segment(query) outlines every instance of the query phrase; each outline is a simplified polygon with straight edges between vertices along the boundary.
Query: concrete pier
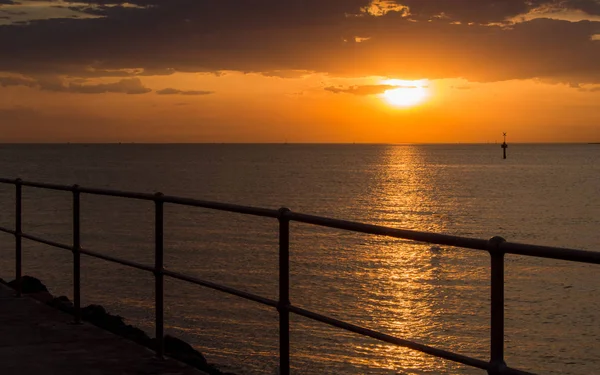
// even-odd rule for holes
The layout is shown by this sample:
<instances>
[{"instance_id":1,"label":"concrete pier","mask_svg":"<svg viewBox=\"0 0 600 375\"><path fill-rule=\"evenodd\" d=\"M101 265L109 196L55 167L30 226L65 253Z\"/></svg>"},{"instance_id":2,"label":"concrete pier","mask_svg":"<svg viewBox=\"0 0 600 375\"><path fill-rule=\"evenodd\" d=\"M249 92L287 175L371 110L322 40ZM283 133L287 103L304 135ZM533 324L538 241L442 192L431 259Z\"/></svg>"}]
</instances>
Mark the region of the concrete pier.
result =
<instances>
[{"instance_id":1,"label":"concrete pier","mask_svg":"<svg viewBox=\"0 0 600 375\"><path fill-rule=\"evenodd\" d=\"M5 375L50 374L73 375L78 374L101 375L147 375L204 375L206 374L172 359L157 359L151 350L87 323L74 325L72 316L27 297L17 298L13 290L0 283L0 374Z\"/></svg>"}]
</instances>

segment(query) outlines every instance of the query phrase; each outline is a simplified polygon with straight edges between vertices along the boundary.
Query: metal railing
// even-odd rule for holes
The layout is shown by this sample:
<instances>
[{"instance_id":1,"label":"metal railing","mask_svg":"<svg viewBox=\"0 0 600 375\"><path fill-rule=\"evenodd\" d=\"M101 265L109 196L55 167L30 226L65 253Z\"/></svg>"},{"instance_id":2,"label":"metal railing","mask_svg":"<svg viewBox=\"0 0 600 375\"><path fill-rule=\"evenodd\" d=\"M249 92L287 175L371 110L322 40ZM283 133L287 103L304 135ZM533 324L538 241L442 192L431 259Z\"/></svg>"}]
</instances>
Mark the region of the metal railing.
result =
<instances>
[{"instance_id":1,"label":"metal railing","mask_svg":"<svg viewBox=\"0 0 600 375\"><path fill-rule=\"evenodd\" d=\"M213 289L275 308L279 314L279 343L280 375L290 375L290 327L289 314L293 313L326 324L385 342L408 348L469 366L485 370L491 375L533 375L532 373L508 367L504 360L504 254L512 254L596 264L600 264L600 252L541 246L506 242L502 237L496 237L486 240L400 229L321 217L293 212L286 208L276 210L213 202L165 195L161 193L151 194L61 185L0 178L0 183L15 185L15 230L0 227L0 231L15 235L15 275L17 282L17 294L21 296L22 256L22 238L71 251L73 256L73 278L74 318L77 323L81 321L80 290L80 258L82 254L153 273L155 278L155 317L156 355L162 357L164 353L164 316L163 281L165 276ZM291 304L289 288L290 269L289 264L289 223L292 221L367 234L384 236L427 243L487 251L491 257L491 277L490 360L486 361L396 337L316 313ZM279 300L275 300L165 269L163 265L163 220L165 203L190 206L277 219L279 223ZM155 202L155 260L153 267L99 253L80 247L80 197L81 193L143 200ZM72 245L64 244L41 238L22 232L22 190L23 186L36 188L72 192Z\"/></svg>"}]
</instances>

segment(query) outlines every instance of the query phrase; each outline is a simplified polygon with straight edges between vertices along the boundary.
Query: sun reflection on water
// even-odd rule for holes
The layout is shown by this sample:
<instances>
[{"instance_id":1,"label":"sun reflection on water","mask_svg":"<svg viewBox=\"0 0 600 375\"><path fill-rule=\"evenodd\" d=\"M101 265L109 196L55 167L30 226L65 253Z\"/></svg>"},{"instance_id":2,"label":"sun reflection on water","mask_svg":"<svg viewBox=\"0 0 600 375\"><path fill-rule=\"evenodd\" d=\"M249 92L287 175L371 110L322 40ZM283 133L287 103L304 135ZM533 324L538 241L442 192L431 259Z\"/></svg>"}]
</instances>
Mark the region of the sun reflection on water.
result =
<instances>
[{"instance_id":1,"label":"sun reflection on water","mask_svg":"<svg viewBox=\"0 0 600 375\"><path fill-rule=\"evenodd\" d=\"M476 345L462 345L463 330L484 332L486 326L485 315L481 313L485 306L482 302L463 307L464 296L485 285L484 269L477 271L464 266L460 267L461 251L442 247L380 237L369 237L369 256L378 266L356 272L356 277L366 281L363 289L364 297L360 306L369 318L365 318L362 324L398 337L461 352L485 357L487 341ZM386 226L424 231L444 232L447 218L437 212L438 201L435 191L444 181L429 169L421 149L415 146L391 146L387 150L381 163L377 181L372 188L373 204L375 208L371 221ZM402 369L402 374L439 372L450 373L471 373L469 369L416 351L377 342L367 343L362 342L354 345L354 350L358 355L348 359L352 363L373 368L396 370ZM482 322L478 321L477 315L482 317ZM467 320L472 323L467 329Z\"/></svg>"}]
</instances>

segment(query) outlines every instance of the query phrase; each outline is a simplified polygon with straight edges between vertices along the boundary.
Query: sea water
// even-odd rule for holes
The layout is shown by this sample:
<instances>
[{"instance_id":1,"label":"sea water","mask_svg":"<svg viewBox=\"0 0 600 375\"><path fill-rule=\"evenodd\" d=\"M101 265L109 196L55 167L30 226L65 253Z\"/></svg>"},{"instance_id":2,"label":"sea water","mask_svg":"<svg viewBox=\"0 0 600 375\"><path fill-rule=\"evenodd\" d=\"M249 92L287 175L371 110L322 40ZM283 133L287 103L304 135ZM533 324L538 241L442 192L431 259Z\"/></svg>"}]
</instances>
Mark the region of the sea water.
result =
<instances>
[{"instance_id":1,"label":"sea water","mask_svg":"<svg viewBox=\"0 0 600 375\"><path fill-rule=\"evenodd\" d=\"M393 227L487 239L498 234L510 241L600 251L600 145L511 144L505 161L499 144L461 145L251 145L213 144L191 145L64 145L1 145L0 150L1 177L104 188L168 194L268 208L288 207L294 211ZM478 358L489 360L489 254L479 251L437 246L291 223L291 301L295 305L385 333ZM509 255L506 259L506 360L509 366L545 374L592 374L600 367L600 274L598 266ZM195 208L169 205L165 206L165 267L277 300L277 221ZM275 374L278 360L278 317L274 309L168 278L165 283L166 331L191 342L212 362L239 374ZM360 336L291 315L291 359L293 374L481 374L485 372ZM82 195L82 244L86 249L153 265L153 202ZM153 275L91 258L82 257L82 303L97 303L153 334ZM71 240L71 194L24 187L23 192L23 231L69 244ZM71 296L71 253L23 240L23 272L42 279L54 294ZM1 185L0 190L0 226L14 226L14 185ZM0 276L9 280L14 274L14 238L1 234Z\"/></svg>"}]
</instances>

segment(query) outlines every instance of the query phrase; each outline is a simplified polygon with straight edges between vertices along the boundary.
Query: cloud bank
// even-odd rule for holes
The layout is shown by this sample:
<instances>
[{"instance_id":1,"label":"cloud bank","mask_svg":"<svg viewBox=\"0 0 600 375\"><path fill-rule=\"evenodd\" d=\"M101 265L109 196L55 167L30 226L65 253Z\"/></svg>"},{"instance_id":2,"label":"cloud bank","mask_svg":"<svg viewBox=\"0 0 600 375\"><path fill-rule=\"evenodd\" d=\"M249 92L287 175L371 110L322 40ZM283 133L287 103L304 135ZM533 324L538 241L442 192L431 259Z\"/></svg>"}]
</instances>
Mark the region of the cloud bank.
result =
<instances>
[{"instance_id":1,"label":"cloud bank","mask_svg":"<svg viewBox=\"0 0 600 375\"><path fill-rule=\"evenodd\" d=\"M67 82L57 77L43 78L35 80L29 78L9 76L0 77L0 86L8 87L11 86L22 86L39 89L44 91L65 92L87 94L115 93L134 94L143 94L151 92L152 90L144 86L139 78L127 78L111 83L90 84L77 82L78 81Z\"/></svg>"},{"instance_id":2,"label":"cloud bank","mask_svg":"<svg viewBox=\"0 0 600 375\"><path fill-rule=\"evenodd\" d=\"M49 18L0 26L0 71L33 76L42 74L49 75L119 77L187 72L216 72L228 70L263 73L293 71L320 72L342 77L383 76L410 79L462 78L481 82L536 78L572 83L600 83L600 42L592 36L600 34L600 23L593 20L600 15L600 0L287 0L219 0L132 0L126 1L90 0L68 1L48 1L48 7L65 6L93 18ZM110 90L143 91L133 80L115 86L90 88L76 86L68 89L85 91ZM552 13L582 11L590 19L577 22L553 19ZM0 1L0 15L10 18L11 1ZM545 15L520 22L513 21L532 12Z\"/></svg>"},{"instance_id":3,"label":"cloud bank","mask_svg":"<svg viewBox=\"0 0 600 375\"><path fill-rule=\"evenodd\" d=\"M161 90L157 90L156 93L160 95L185 95L194 96L209 95L215 93L211 91L189 90L182 90L171 88L166 88Z\"/></svg>"}]
</instances>

